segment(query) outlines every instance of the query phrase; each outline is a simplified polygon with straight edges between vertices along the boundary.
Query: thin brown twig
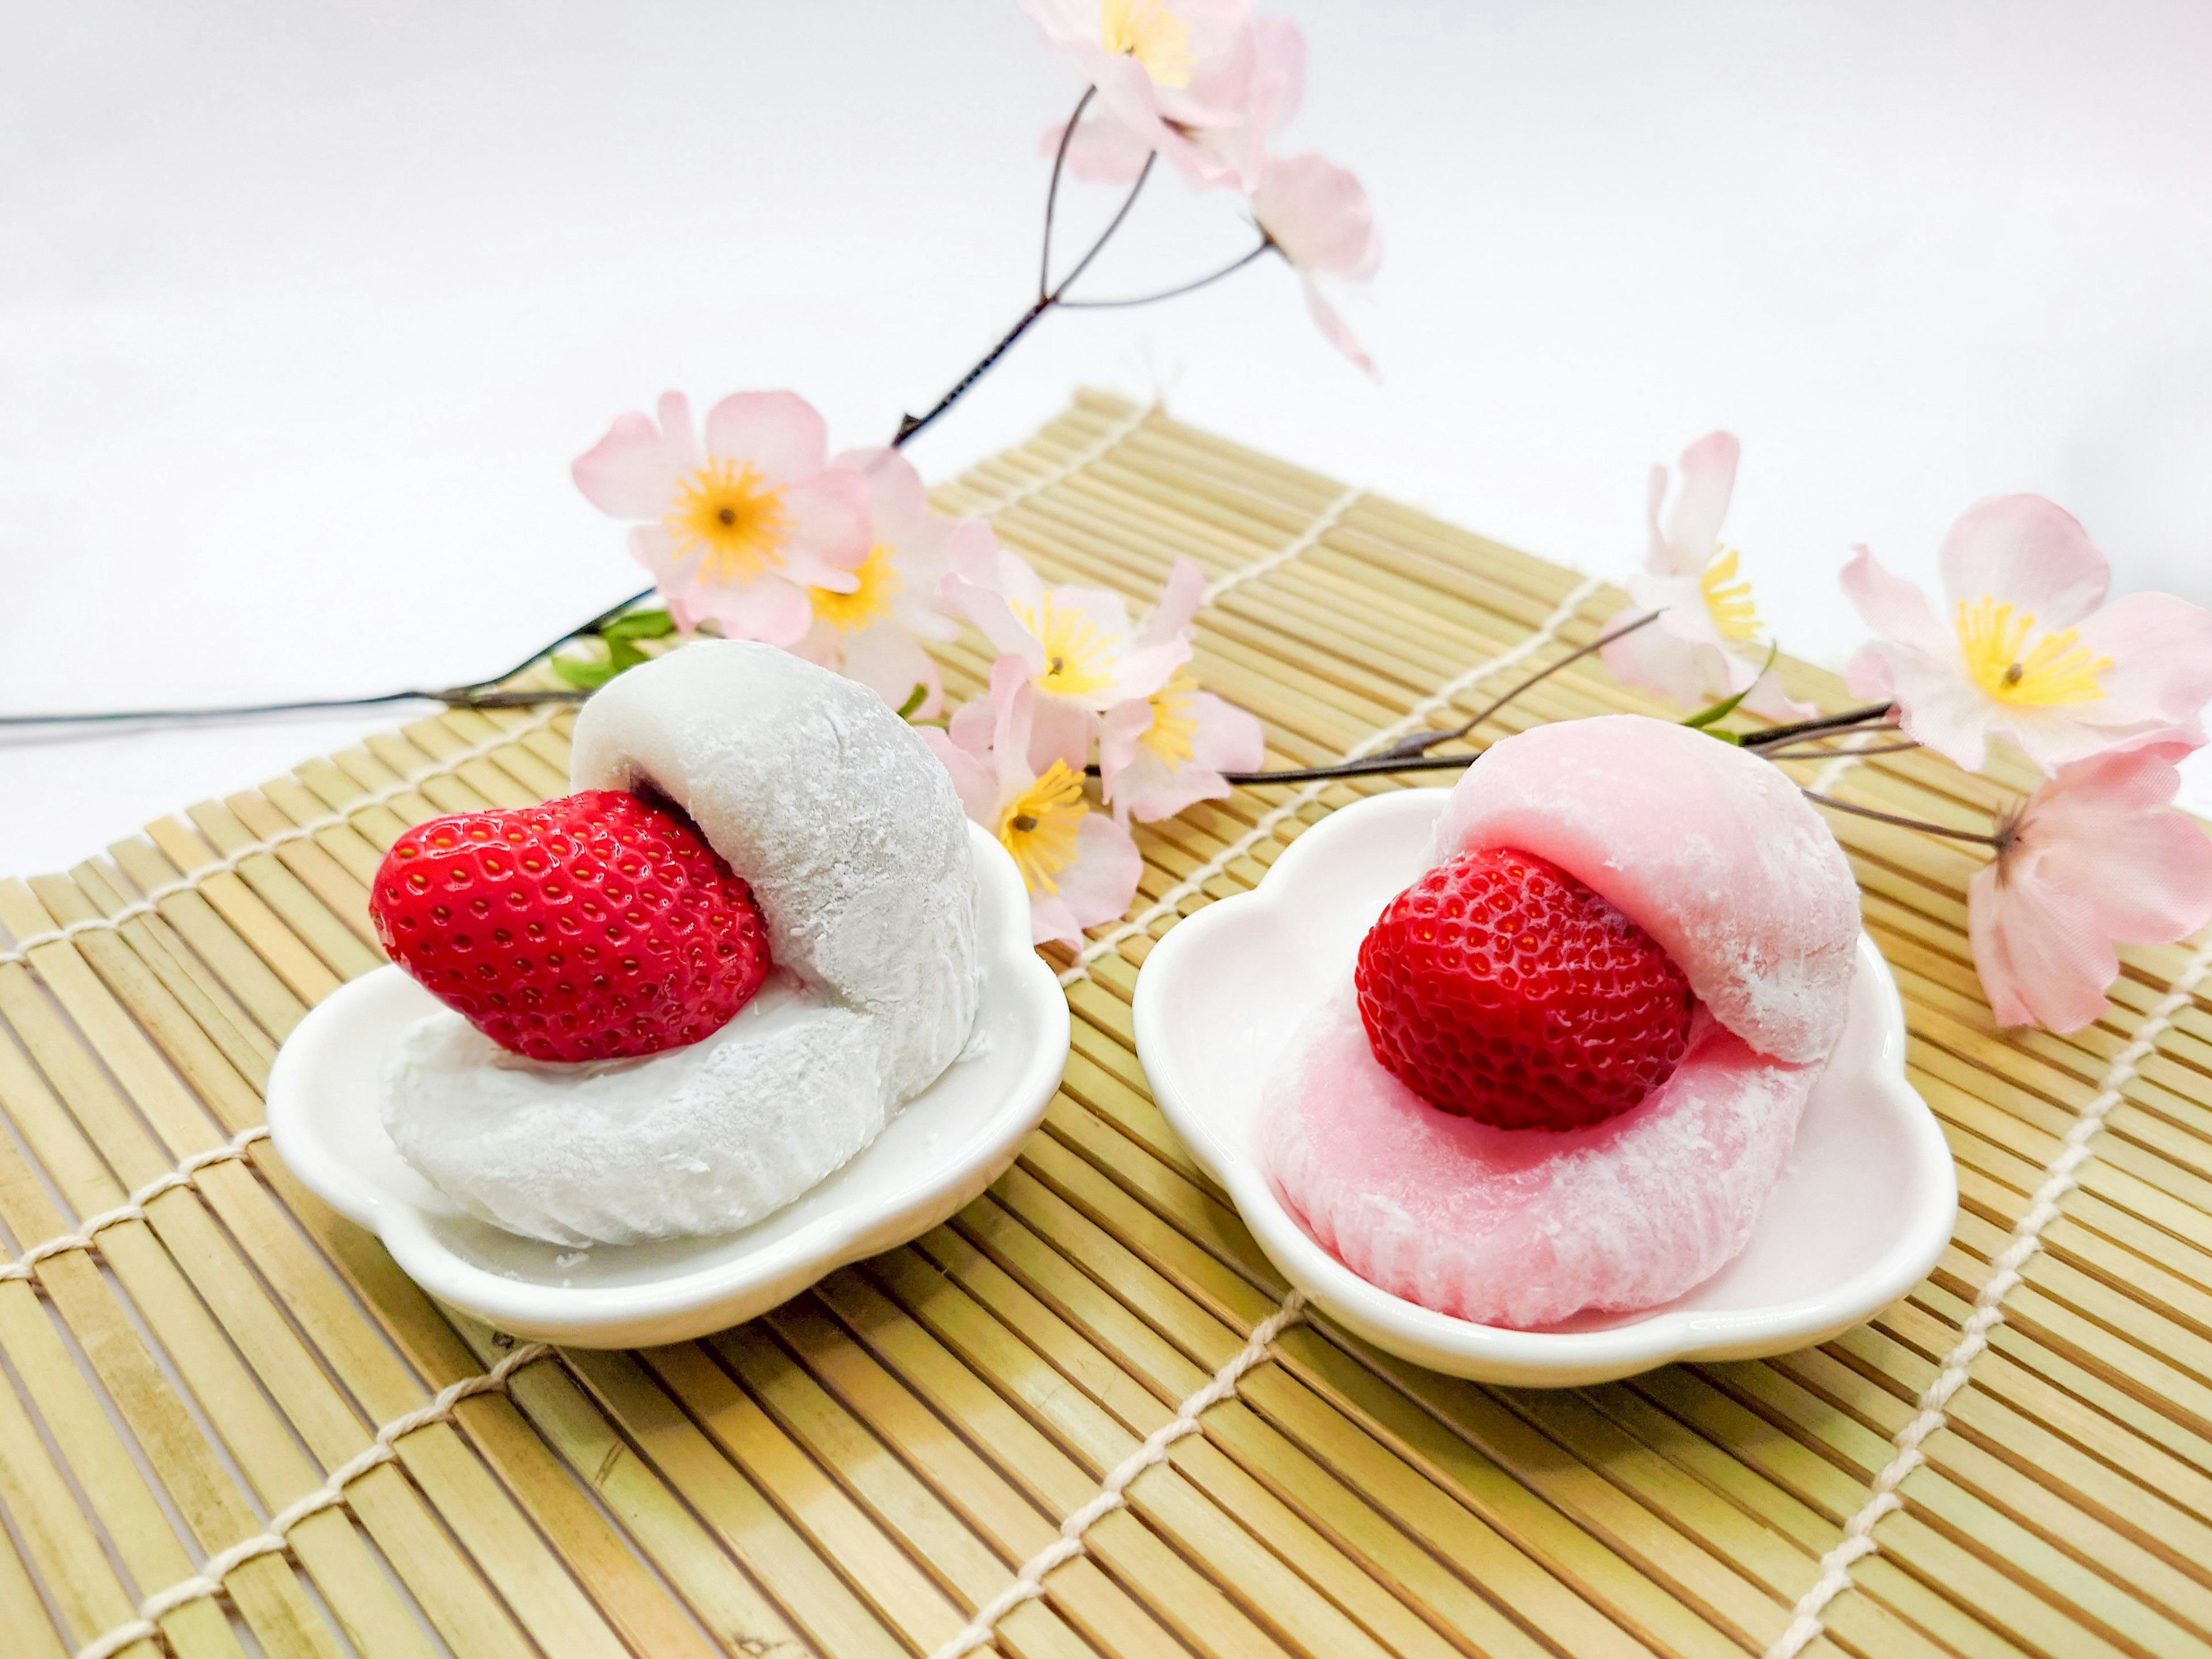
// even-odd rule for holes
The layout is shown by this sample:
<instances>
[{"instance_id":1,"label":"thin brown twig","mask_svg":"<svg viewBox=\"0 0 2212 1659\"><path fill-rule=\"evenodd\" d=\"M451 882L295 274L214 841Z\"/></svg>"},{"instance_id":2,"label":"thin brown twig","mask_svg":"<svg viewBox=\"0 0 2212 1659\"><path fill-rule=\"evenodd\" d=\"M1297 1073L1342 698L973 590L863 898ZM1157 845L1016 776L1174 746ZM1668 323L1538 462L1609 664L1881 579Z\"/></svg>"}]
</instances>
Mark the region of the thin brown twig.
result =
<instances>
[{"instance_id":1,"label":"thin brown twig","mask_svg":"<svg viewBox=\"0 0 2212 1659\"><path fill-rule=\"evenodd\" d=\"M1953 839L1984 844L2001 850L2006 843L1997 834L1961 830L1852 804L1805 788L1802 793L1814 803L1854 815L1893 825Z\"/></svg>"}]
</instances>

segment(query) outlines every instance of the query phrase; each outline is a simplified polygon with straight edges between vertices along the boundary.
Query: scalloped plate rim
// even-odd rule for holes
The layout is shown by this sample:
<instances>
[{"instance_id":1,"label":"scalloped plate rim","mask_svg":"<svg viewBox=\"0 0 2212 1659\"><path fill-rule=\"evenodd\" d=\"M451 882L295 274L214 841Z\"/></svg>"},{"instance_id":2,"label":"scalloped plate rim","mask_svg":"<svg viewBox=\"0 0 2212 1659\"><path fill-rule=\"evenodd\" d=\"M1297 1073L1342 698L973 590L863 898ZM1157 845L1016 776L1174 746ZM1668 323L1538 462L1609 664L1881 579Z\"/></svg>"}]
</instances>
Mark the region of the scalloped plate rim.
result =
<instances>
[{"instance_id":1,"label":"scalloped plate rim","mask_svg":"<svg viewBox=\"0 0 2212 1659\"><path fill-rule=\"evenodd\" d=\"M1887 963L1864 932L1860 934L1854 991L1854 1022L1871 1006L1881 1023L1874 1043L1846 1035L1838 1054L1871 1048L1874 1062L1848 1079L1894 1115L1909 1150L1919 1200L1893 1241L1845 1280L1817 1292L1751 1309L1668 1309L1603 1329L1523 1331L1473 1323L1409 1303L1358 1278L1292 1218L1257 1164L1223 1139L1211 1116L1192 1097L1177 1057L1178 981L1185 961L1223 932L1249 926L1320 879L1346 843L1434 821L1449 789L1417 787L1367 798L1332 812L1287 846L1255 890L1213 902L1174 926L1148 955L1133 994L1136 1048L1161 1109L1196 1160L1221 1184L1275 1267L1332 1318L1376 1346L1425 1367L1480 1381L1528 1386L1574 1386L1616 1379L1678 1360L1749 1358L1814 1345L1863 1322L1919 1284L1950 1242L1956 1212L1956 1172L1939 1123L1905 1077L1904 1008Z\"/></svg>"},{"instance_id":2,"label":"scalloped plate rim","mask_svg":"<svg viewBox=\"0 0 2212 1659\"><path fill-rule=\"evenodd\" d=\"M837 1267L900 1244L950 1218L1003 1173L1042 1117L1064 1071L1071 1035L1067 1003L1052 969L1033 949L1026 890L1009 854L987 830L969 823L979 890L979 944L985 984L979 1026L994 1009L1014 1016L1031 1039L1018 1073L978 1127L935 1161L906 1172L879 1202L841 1204L765 1246L643 1282L589 1289L514 1279L464 1258L437 1237L428 1212L407 1195L365 1176L345 1161L321 1125L319 1068L338 1060L363 1022L396 1018L384 1005L405 1000L409 1019L428 1006L428 994L388 964L345 984L312 1010L281 1047L267 1088L267 1120L278 1155L318 1198L378 1237L407 1276L434 1296L511 1335L592 1346L629 1346L685 1340L738 1323L787 1299ZM927 1114L939 1091L956 1084L957 1064L899 1114ZM857 1169L885 1146L879 1137L829 1180ZM702 1249L718 1248L742 1233L696 1242ZM597 1245L591 1251L617 1253L628 1247Z\"/></svg>"}]
</instances>

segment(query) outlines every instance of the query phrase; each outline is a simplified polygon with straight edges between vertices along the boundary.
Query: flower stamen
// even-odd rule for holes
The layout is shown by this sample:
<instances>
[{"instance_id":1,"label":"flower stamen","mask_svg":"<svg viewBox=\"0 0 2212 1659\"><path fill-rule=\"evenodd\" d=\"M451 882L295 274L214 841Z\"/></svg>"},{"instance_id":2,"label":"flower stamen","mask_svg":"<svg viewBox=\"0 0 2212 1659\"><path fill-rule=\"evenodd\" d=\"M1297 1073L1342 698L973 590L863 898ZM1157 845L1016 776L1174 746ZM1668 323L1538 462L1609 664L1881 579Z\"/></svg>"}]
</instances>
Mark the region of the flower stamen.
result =
<instances>
[{"instance_id":1,"label":"flower stamen","mask_svg":"<svg viewBox=\"0 0 2212 1659\"><path fill-rule=\"evenodd\" d=\"M1077 859L1078 831L1087 811L1081 781L1062 760L1054 760L1046 772L1002 808L996 835L1020 867L1028 891L1058 892L1055 876Z\"/></svg>"},{"instance_id":2,"label":"flower stamen","mask_svg":"<svg viewBox=\"0 0 2212 1659\"><path fill-rule=\"evenodd\" d=\"M1759 624L1748 580L1737 580L1740 553L1731 549L1723 550L1699 575L1699 586L1707 611L1715 628L1723 639L1736 641L1748 641L1759 637Z\"/></svg>"},{"instance_id":3,"label":"flower stamen","mask_svg":"<svg viewBox=\"0 0 2212 1659\"><path fill-rule=\"evenodd\" d=\"M1036 612L1017 604L1012 607L1018 621L1044 648L1045 665L1034 682L1040 691L1060 696L1084 696L1108 688L1113 682L1112 659L1117 644L1079 610L1056 608L1049 593L1045 594Z\"/></svg>"},{"instance_id":4,"label":"flower stamen","mask_svg":"<svg viewBox=\"0 0 2212 1659\"><path fill-rule=\"evenodd\" d=\"M1140 741L1173 770L1194 757L1194 740L1199 721L1191 709L1192 696L1197 689L1196 681L1188 674L1178 674L1150 698L1153 719Z\"/></svg>"},{"instance_id":5,"label":"flower stamen","mask_svg":"<svg viewBox=\"0 0 2212 1659\"><path fill-rule=\"evenodd\" d=\"M891 611L893 599L904 587L903 580L891 561L893 550L882 542L872 544L863 562L852 572L859 585L849 593L812 586L807 591L814 615L841 634L864 629Z\"/></svg>"},{"instance_id":6,"label":"flower stamen","mask_svg":"<svg viewBox=\"0 0 2212 1659\"><path fill-rule=\"evenodd\" d=\"M1992 697L2010 704L2045 707L2068 705L2101 699L2106 694L2098 677L2112 665L2112 659L2096 656L2080 642L2076 629L2045 632L2030 646L2037 622L2033 614L2017 611L2012 604L1985 595L1970 607L1965 600L1958 602L1955 629L1967 670L1979 686Z\"/></svg>"},{"instance_id":7,"label":"flower stamen","mask_svg":"<svg viewBox=\"0 0 2212 1659\"><path fill-rule=\"evenodd\" d=\"M1196 61L1190 50L1189 21L1176 15L1163 0L1104 0L1101 9L1100 40L1107 52L1133 56L1156 85L1177 88L1188 86Z\"/></svg>"},{"instance_id":8,"label":"flower stamen","mask_svg":"<svg viewBox=\"0 0 2212 1659\"><path fill-rule=\"evenodd\" d=\"M769 486L752 465L713 457L679 483L676 501L661 522L674 540L673 556L678 562L697 556L700 579L721 583L748 582L783 562L782 555L791 528L781 491Z\"/></svg>"}]
</instances>

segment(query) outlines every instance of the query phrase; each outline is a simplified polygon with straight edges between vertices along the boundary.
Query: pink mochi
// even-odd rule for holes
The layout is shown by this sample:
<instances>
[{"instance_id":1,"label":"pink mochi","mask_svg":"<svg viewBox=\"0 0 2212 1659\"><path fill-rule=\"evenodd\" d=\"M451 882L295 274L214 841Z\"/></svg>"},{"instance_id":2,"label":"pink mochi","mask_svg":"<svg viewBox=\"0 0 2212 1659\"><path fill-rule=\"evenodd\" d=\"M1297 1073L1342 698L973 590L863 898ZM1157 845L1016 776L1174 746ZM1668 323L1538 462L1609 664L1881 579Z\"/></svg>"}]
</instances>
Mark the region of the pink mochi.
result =
<instances>
[{"instance_id":1,"label":"pink mochi","mask_svg":"<svg viewBox=\"0 0 2212 1659\"><path fill-rule=\"evenodd\" d=\"M1431 866L1473 850L1510 847L1551 860L1648 932L1683 970L1701 1006L1689 1049L1670 1079L1632 1111L1582 1131L1502 1130L1431 1108L1376 1061L1347 980L1267 1079L1261 1156L1279 1195L1317 1240L1376 1286L1425 1307L1478 1322L1527 1328L1556 1323L1583 1310L1629 1311L1669 1301L1711 1275L1743 1249L1788 1158L1810 1089L1843 1030L1859 925L1857 887L1832 834L1787 777L1749 752L1681 726L1642 717L1613 716L1543 725L1495 744L1451 791L1431 846Z\"/></svg>"},{"instance_id":2,"label":"pink mochi","mask_svg":"<svg viewBox=\"0 0 2212 1659\"><path fill-rule=\"evenodd\" d=\"M1671 956L1713 1017L1761 1054L1798 1063L1825 1060L1841 1032L1859 925L1858 892L1848 863L1827 826L1785 774L1752 753L1670 721L1619 714L1542 725L1495 744L1454 787L1436 833L1431 865L1475 849L1508 847L1546 858L1584 883L1647 932Z\"/></svg>"},{"instance_id":3,"label":"pink mochi","mask_svg":"<svg viewBox=\"0 0 2212 1659\"><path fill-rule=\"evenodd\" d=\"M1432 1109L1376 1061L1348 983L1283 1059L1267 1085L1261 1156L1279 1194L1309 1231L1361 1278L1400 1297L1473 1322L1523 1328L1553 1325L1582 1310L1634 1310L1671 1300L1711 1275L1743 1249L1785 1164L1819 1066L1796 1066L1760 1056L1719 1025L1702 1019L1674 1074L1639 1106L1598 1126L1563 1133L1501 1129Z\"/></svg>"}]
</instances>

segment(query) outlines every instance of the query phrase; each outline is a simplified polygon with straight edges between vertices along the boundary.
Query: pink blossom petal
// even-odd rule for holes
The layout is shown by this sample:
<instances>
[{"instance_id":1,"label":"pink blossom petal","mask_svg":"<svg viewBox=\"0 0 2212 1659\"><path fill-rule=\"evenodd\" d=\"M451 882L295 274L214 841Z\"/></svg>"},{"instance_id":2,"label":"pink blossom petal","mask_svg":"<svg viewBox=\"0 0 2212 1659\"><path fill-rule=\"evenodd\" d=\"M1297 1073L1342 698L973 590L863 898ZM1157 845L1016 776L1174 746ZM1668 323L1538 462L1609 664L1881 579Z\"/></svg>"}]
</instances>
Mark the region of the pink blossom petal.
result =
<instances>
[{"instance_id":1,"label":"pink blossom petal","mask_svg":"<svg viewBox=\"0 0 2212 1659\"><path fill-rule=\"evenodd\" d=\"M1686 448L1677 463L1682 480L1668 518L1665 540L1683 571L1702 573L1718 547L1720 531L1730 502L1740 454L1740 441L1725 431L1714 431Z\"/></svg>"},{"instance_id":2,"label":"pink blossom petal","mask_svg":"<svg viewBox=\"0 0 2212 1659\"><path fill-rule=\"evenodd\" d=\"M1942 658L1956 652L1955 633L1936 617L1920 587L1888 572L1863 544L1841 573L1839 584L1866 625L1882 639L1911 647L1936 658Z\"/></svg>"},{"instance_id":3,"label":"pink blossom petal","mask_svg":"<svg viewBox=\"0 0 2212 1659\"><path fill-rule=\"evenodd\" d=\"M827 453L827 428L821 416L803 398L789 392L740 392L722 399L708 411L704 424L707 450L714 456L750 464L770 486L790 485L822 470Z\"/></svg>"},{"instance_id":4,"label":"pink blossom petal","mask_svg":"<svg viewBox=\"0 0 2212 1659\"><path fill-rule=\"evenodd\" d=\"M1091 182L1130 183L1134 180L1153 153L1152 144L1121 120L1109 113L1103 112L1085 117L1067 143L1066 166L1074 177ZM1046 131L1040 147L1045 156L1057 155L1066 129L1064 123Z\"/></svg>"},{"instance_id":5,"label":"pink blossom petal","mask_svg":"<svg viewBox=\"0 0 2212 1659\"><path fill-rule=\"evenodd\" d=\"M994 663L989 683L989 701L995 717L992 744L999 778L1000 800L1009 800L1036 781L1036 774L1027 760L1037 701L1026 663L1018 655L1010 653L999 657Z\"/></svg>"},{"instance_id":6,"label":"pink blossom petal","mask_svg":"<svg viewBox=\"0 0 2212 1659\"><path fill-rule=\"evenodd\" d=\"M2094 1022L2105 1011L2106 988L2119 972L2117 955L2110 941L2099 939L2084 903L2074 896L2033 886L2002 895L1995 865L1978 872L1969 883L1969 939L1976 967L1997 1024L2004 1027L2036 1024L2060 1032L2074 1032Z\"/></svg>"},{"instance_id":7,"label":"pink blossom petal","mask_svg":"<svg viewBox=\"0 0 2212 1659\"><path fill-rule=\"evenodd\" d=\"M783 487L783 508L787 527L784 559L795 567L802 558L846 572L855 568L864 561L872 544L869 486L858 473L826 468ZM850 582L818 580L810 574L808 584L852 592Z\"/></svg>"},{"instance_id":8,"label":"pink blossom petal","mask_svg":"<svg viewBox=\"0 0 2212 1659\"><path fill-rule=\"evenodd\" d=\"M946 733L934 727L920 727L921 739L945 764L969 818L995 832L999 806L998 782L994 769L979 754L954 742Z\"/></svg>"},{"instance_id":9,"label":"pink blossom petal","mask_svg":"<svg viewBox=\"0 0 2212 1659\"><path fill-rule=\"evenodd\" d=\"M785 648L802 639L813 622L811 604L803 589L778 578L764 577L744 584L695 583L687 590L686 601L699 621L714 620L725 638L756 640Z\"/></svg>"},{"instance_id":10,"label":"pink blossom petal","mask_svg":"<svg viewBox=\"0 0 2212 1659\"><path fill-rule=\"evenodd\" d=\"M998 714L988 694L964 703L949 717L946 727L951 741L980 757L990 752L995 732Z\"/></svg>"},{"instance_id":11,"label":"pink blossom petal","mask_svg":"<svg viewBox=\"0 0 2212 1659\"><path fill-rule=\"evenodd\" d=\"M1303 281L1303 294L1310 313L1327 341L1366 375L1379 385L1382 378L1376 365L1310 276Z\"/></svg>"},{"instance_id":12,"label":"pink blossom petal","mask_svg":"<svg viewBox=\"0 0 2212 1659\"><path fill-rule=\"evenodd\" d=\"M652 574L657 585L665 593L687 590L695 577L692 566L676 558L674 539L662 526L655 523L632 526L625 539L632 557Z\"/></svg>"},{"instance_id":13,"label":"pink blossom petal","mask_svg":"<svg viewBox=\"0 0 2212 1659\"><path fill-rule=\"evenodd\" d=\"M898 450L884 447L847 451L830 459L830 470L854 472L867 482L874 541L901 547L923 532L934 519L921 476Z\"/></svg>"},{"instance_id":14,"label":"pink blossom petal","mask_svg":"<svg viewBox=\"0 0 2212 1659\"><path fill-rule=\"evenodd\" d=\"M945 603L981 630L998 652L1019 654L1032 673L1043 668L1042 645L1013 613L1016 605L1032 617L1039 613L1044 597L1043 583L1022 558L993 541L986 544L977 539L956 538L947 554L947 568L941 591Z\"/></svg>"},{"instance_id":15,"label":"pink blossom petal","mask_svg":"<svg viewBox=\"0 0 2212 1659\"><path fill-rule=\"evenodd\" d=\"M842 672L872 689L894 712L903 709L919 685L924 698L908 715L909 720L926 720L934 718L943 706L940 676L934 662L909 635L892 623L880 623L843 636Z\"/></svg>"},{"instance_id":16,"label":"pink blossom petal","mask_svg":"<svg viewBox=\"0 0 2212 1659\"><path fill-rule=\"evenodd\" d=\"M1663 620L1609 640L1600 653L1608 672L1621 684L1649 691L1693 710L1712 702L1717 688L1726 683L1725 655L1715 643L1686 641L1669 631Z\"/></svg>"},{"instance_id":17,"label":"pink blossom petal","mask_svg":"<svg viewBox=\"0 0 2212 1659\"><path fill-rule=\"evenodd\" d=\"M1159 599L1134 633L1134 643L1139 646L1153 645L1176 639L1190 625L1202 600L1206 584L1203 568L1186 556L1176 560Z\"/></svg>"},{"instance_id":18,"label":"pink blossom petal","mask_svg":"<svg viewBox=\"0 0 2212 1659\"><path fill-rule=\"evenodd\" d=\"M2081 643L2095 656L2110 658L2112 665L2100 675L2106 697L2080 712L2109 726L2146 725L2153 733L2169 730L2183 741L2201 744L2205 735L2201 718L2208 701L2212 701L2212 613L2166 593L2126 594L2080 624ZM2159 740L2138 736L2136 742Z\"/></svg>"},{"instance_id":19,"label":"pink blossom petal","mask_svg":"<svg viewBox=\"0 0 2212 1659\"><path fill-rule=\"evenodd\" d=\"M1938 556L1944 588L1951 601L1972 603L1986 595L2009 601L2045 629L2062 629L2080 622L2102 604L2109 586L2109 565L2076 519L2040 495L2019 495L1987 500L1969 509L1948 532Z\"/></svg>"},{"instance_id":20,"label":"pink blossom petal","mask_svg":"<svg viewBox=\"0 0 2212 1659\"><path fill-rule=\"evenodd\" d=\"M1136 892L1143 871L1142 856L1127 832L1098 813L1087 813L1079 827L1075 860L1053 875L1056 892L1032 894L1033 927L1036 943L1056 941L1080 949L1083 929L1117 920L1126 913Z\"/></svg>"},{"instance_id":21,"label":"pink blossom petal","mask_svg":"<svg viewBox=\"0 0 2212 1659\"><path fill-rule=\"evenodd\" d=\"M1906 736L1941 753L1967 770L1978 770L1984 763L1994 709L1993 702L1962 670L1954 658L1938 658L1908 645L1879 644L1865 648L1881 656L1886 665L1889 691L1899 709L1899 721ZM1854 690L1873 682L1855 673L1850 682Z\"/></svg>"},{"instance_id":22,"label":"pink blossom petal","mask_svg":"<svg viewBox=\"0 0 2212 1659\"><path fill-rule=\"evenodd\" d=\"M1149 697L1138 697L1119 703L1104 714L1099 724L1098 750L1103 791L1109 802L1118 802L1119 779L1139 755L1142 738L1152 727L1156 714Z\"/></svg>"},{"instance_id":23,"label":"pink blossom petal","mask_svg":"<svg viewBox=\"0 0 2212 1659\"><path fill-rule=\"evenodd\" d=\"M1217 772L1259 770L1266 765L1266 737L1260 720L1251 714L1209 692L1199 691L1192 696L1190 711L1198 723L1192 739L1194 764Z\"/></svg>"},{"instance_id":24,"label":"pink blossom petal","mask_svg":"<svg viewBox=\"0 0 2212 1659\"><path fill-rule=\"evenodd\" d=\"M1771 672L1760 675L1744 696L1741 707L1749 714L1775 722L1793 722L1813 718L1820 713L1818 703L1790 698L1778 675Z\"/></svg>"},{"instance_id":25,"label":"pink blossom petal","mask_svg":"<svg viewBox=\"0 0 2212 1659\"><path fill-rule=\"evenodd\" d=\"M1253 210L1261 227L1302 274L1323 273L1353 283L1370 278L1380 264L1381 248L1369 199L1354 175L1316 154L1277 159L1252 198Z\"/></svg>"},{"instance_id":26,"label":"pink blossom petal","mask_svg":"<svg viewBox=\"0 0 2212 1659\"><path fill-rule=\"evenodd\" d=\"M1088 763L1091 746L1097 732L1098 716L1093 712L1057 697L1036 697L1027 752L1028 763L1035 773L1042 775L1055 759L1064 762L1079 778Z\"/></svg>"},{"instance_id":27,"label":"pink blossom petal","mask_svg":"<svg viewBox=\"0 0 2212 1659\"><path fill-rule=\"evenodd\" d=\"M669 510L683 470L658 425L642 413L627 412L618 416L601 440L572 464L572 477L589 502L617 520L656 520Z\"/></svg>"}]
</instances>

